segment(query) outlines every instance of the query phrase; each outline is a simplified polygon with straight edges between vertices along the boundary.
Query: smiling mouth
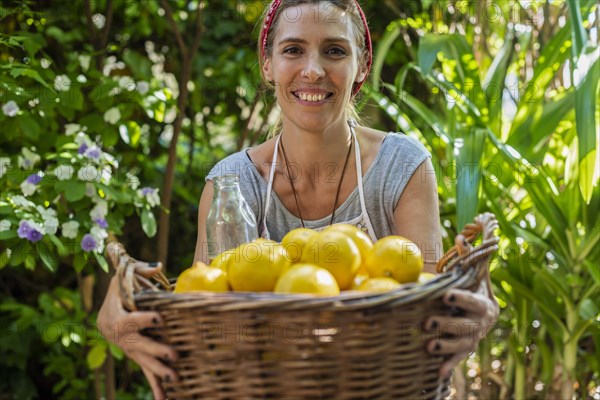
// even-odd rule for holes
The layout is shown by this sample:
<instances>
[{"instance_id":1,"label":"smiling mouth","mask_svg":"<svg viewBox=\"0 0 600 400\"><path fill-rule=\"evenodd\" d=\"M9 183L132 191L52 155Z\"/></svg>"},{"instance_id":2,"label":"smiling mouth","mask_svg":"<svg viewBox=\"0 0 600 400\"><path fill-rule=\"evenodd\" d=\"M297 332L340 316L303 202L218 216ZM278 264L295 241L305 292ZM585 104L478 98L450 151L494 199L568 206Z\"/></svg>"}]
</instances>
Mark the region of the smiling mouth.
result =
<instances>
[{"instance_id":1,"label":"smiling mouth","mask_svg":"<svg viewBox=\"0 0 600 400\"><path fill-rule=\"evenodd\" d=\"M297 98L297 99L308 102L313 102L317 103L329 98L329 97L333 96L333 93L331 92L315 94L316 93L305 93L297 91L291 93Z\"/></svg>"}]
</instances>

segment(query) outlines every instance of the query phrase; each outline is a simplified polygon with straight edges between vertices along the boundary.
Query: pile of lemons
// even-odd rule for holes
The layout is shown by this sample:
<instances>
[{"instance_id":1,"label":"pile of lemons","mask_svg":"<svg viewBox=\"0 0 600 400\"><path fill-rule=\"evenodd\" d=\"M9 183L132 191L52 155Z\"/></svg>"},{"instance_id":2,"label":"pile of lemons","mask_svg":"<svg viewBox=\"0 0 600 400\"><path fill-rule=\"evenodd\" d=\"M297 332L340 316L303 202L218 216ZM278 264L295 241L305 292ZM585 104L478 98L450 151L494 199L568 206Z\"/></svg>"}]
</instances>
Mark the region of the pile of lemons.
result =
<instances>
[{"instance_id":1,"label":"pile of lemons","mask_svg":"<svg viewBox=\"0 0 600 400\"><path fill-rule=\"evenodd\" d=\"M403 283L429 280L435 275L422 271L423 265L421 253L417 245L411 241L400 236L387 236L373 244L368 235L355 226L347 224L335 224L320 232L306 228L293 229L283 238L281 243L264 239L258 239L222 253L207 266L199 261L178 276L174 292L179 293L198 291L222 292L227 291L273 292L283 294L300 293L327 296L334 296L345 290L383 292L391 290Z\"/></svg>"}]
</instances>

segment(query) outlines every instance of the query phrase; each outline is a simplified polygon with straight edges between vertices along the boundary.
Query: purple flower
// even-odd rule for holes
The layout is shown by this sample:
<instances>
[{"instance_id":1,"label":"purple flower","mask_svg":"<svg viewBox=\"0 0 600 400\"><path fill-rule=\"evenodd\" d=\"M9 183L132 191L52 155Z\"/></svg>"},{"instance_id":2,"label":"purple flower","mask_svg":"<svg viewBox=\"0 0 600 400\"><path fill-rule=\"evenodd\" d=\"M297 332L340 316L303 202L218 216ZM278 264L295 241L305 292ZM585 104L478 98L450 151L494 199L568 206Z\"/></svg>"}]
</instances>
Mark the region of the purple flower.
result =
<instances>
[{"instance_id":1,"label":"purple flower","mask_svg":"<svg viewBox=\"0 0 600 400\"><path fill-rule=\"evenodd\" d=\"M141 189L142 196L146 196L151 195L155 192L156 189L148 187L145 187Z\"/></svg>"},{"instance_id":2,"label":"purple flower","mask_svg":"<svg viewBox=\"0 0 600 400\"><path fill-rule=\"evenodd\" d=\"M78 150L78 154L84 154L88 148L88 146L84 143L82 144L81 144Z\"/></svg>"},{"instance_id":3,"label":"purple flower","mask_svg":"<svg viewBox=\"0 0 600 400\"><path fill-rule=\"evenodd\" d=\"M18 233L19 238L23 238L28 240L34 243L42 239L43 235L26 221L21 219L17 233Z\"/></svg>"},{"instance_id":4,"label":"purple flower","mask_svg":"<svg viewBox=\"0 0 600 400\"><path fill-rule=\"evenodd\" d=\"M101 154L100 150L96 147L92 147L92 148L87 149L84 154L87 157L91 159L98 160L100 159Z\"/></svg>"},{"instance_id":5,"label":"purple flower","mask_svg":"<svg viewBox=\"0 0 600 400\"><path fill-rule=\"evenodd\" d=\"M40 182L42 178L37 174L31 174L26 178L26 182L30 184L36 185Z\"/></svg>"},{"instance_id":6,"label":"purple flower","mask_svg":"<svg viewBox=\"0 0 600 400\"><path fill-rule=\"evenodd\" d=\"M85 234L82 239L81 242L81 247L84 251L88 252L93 250L96 249L97 245L96 241L92 235L90 234Z\"/></svg>"},{"instance_id":7,"label":"purple flower","mask_svg":"<svg viewBox=\"0 0 600 400\"><path fill-rule=\"evenodd\" d=\"M43 235L41 233L34 229L33 229L29 231L27 238L30 241L34 243L42 239Z\"/></svg>"},{"instance_id":8,"label":"purple flower","mask_svg":"<svg viewBox=\"0 0 600 400\"><path fill-rule=\"evenodd\" d=\"M17 233L18 233L19 238L27 238L32 228L27 221L23 220L21 220L19 226Z\"/></svg>"},{"instance_id":9,"label":"purple flower","mask_svg":"<svg viewBox=\"0 0 600 400\"><path fill-rule=\"evenodd\" d=\"M106 220L102 218L98 218L100 219L95 219L94 222L101 228L106 229L108 228L108 224Z\"/></svg>"}]
</instances>

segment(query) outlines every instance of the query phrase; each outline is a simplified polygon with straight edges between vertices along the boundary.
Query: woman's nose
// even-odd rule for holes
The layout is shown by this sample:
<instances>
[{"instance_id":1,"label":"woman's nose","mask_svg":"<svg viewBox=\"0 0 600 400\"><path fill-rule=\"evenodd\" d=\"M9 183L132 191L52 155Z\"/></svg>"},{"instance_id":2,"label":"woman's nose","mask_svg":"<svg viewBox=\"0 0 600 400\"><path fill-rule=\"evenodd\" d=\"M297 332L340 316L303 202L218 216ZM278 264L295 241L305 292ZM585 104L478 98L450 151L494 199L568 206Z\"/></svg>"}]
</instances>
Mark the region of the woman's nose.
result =
<instances>
[{"instance_id":1,"label":"woman's nose","mask_svg":"<svg viewBox=\"0 0 600 400\"><path fill-rule=\"evenodd\" d=\"M303 76L307 78L312 81L318 80L324 76L325 72L320 59L318 55L310 55L307 60L305 67L303 71Z\"/></svg>"}]
</instances>

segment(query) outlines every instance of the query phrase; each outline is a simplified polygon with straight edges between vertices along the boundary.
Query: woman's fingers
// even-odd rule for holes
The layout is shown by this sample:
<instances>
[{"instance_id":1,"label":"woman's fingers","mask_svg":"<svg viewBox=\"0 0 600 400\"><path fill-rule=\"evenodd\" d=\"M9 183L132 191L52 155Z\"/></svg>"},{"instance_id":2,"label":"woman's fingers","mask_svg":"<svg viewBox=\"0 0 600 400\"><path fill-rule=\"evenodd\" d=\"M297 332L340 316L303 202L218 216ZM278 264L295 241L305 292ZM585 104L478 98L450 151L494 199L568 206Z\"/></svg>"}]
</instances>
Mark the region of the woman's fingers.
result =
<instances>
[{"instance_id":1,"label":"woman's fingers","mask_svg":"<svg viewBox=\"0 0 600 400\"><path fill-rule=\"evenodd\" d=\"M153 357L163 359L163 360L174 361L177 359L177 352L169 346L153 340L145 336L137 334L122 338L122 340L117 344L130 352L137 352L146 354Z\"/></svg>"},{"instance_id":2,"label":"woman's fingers","mask_svg":"<svg viewBox=\"0 0 600 400\"><path fill-rule=\"evenodd\" d=\"M430 340L428 344L428 350L431 354L438 355L460 354L465 355L476 350L478 341L467 337L457 337L448 339L442 338Z\"/></svg>"},{"instance_id":3,"label":"woman's fingers","mask_svg":"<svg viewBox=\"0 0 600 400\"><path fill-rule=\"evenodd\" d=\"M481 321L466 317L433 316L428 319L425 324L425 329L436 332L439 337L464 337L470 340L477 341L484 337L490 326L483 325Z\"/></svg>"},{"instance_id":4,"label":"woman's fingers","mask_svg":"<svg viewBox=\"0 0 600 400\"><path fill-rule=\"evenodd\" d=\"M154 400L162 400L166 399L164 392L156 376L146 367L142 367L142 370L146 378L150 385L153 395Z\"/></svg>"},{"instance_id":5,"label":"woman's fingers","mask_svg":"<svg viewBox=\"0 0 600 400\"><path fill-rule=\"evenodd\" d=\"M468 354L469 353L458 353L454 355L451 358L444 362L440 368L439 373L441 377L446 378L450 377L451 372L455 366L463 360Z\"/></svg>"},{"instance_id":6,"label":"woman's fingers","mask_svg":"<svg viewBox=\"0 0 600 400\"><path fill-rule=\"evenodd\" d=\"M146 278L150 278L162 270L162 262L151 262L149 263L135 260L135 271Z\"/></svg>"},{"instance_id":7,"label":"woman's fingers","mask_svg":"<svg viewBox=\"0 0 600 400\"><path fill-rule=\"evenodd\" d=\"M466 311L480 315L485 315L493 306L493 305L489 298L479 293L475 293L470 291L457 289L453 289L448 291L444 297L444 303L451 306L458 307Z\"/></svg>"},{"instance_id":8,"label":"woman's fingers","mask_svg":"<svg viewBox=\"0 0 600 400\"><path fill-rule=\"evenodd\" d=\"M144 368L146 368L149 372L167 382L172 382L178 379L176 372L172 369L160 362L155 358L145 353L137 352L131 352L127 355L131 358Z\"/></svg>"}]
</instances>

